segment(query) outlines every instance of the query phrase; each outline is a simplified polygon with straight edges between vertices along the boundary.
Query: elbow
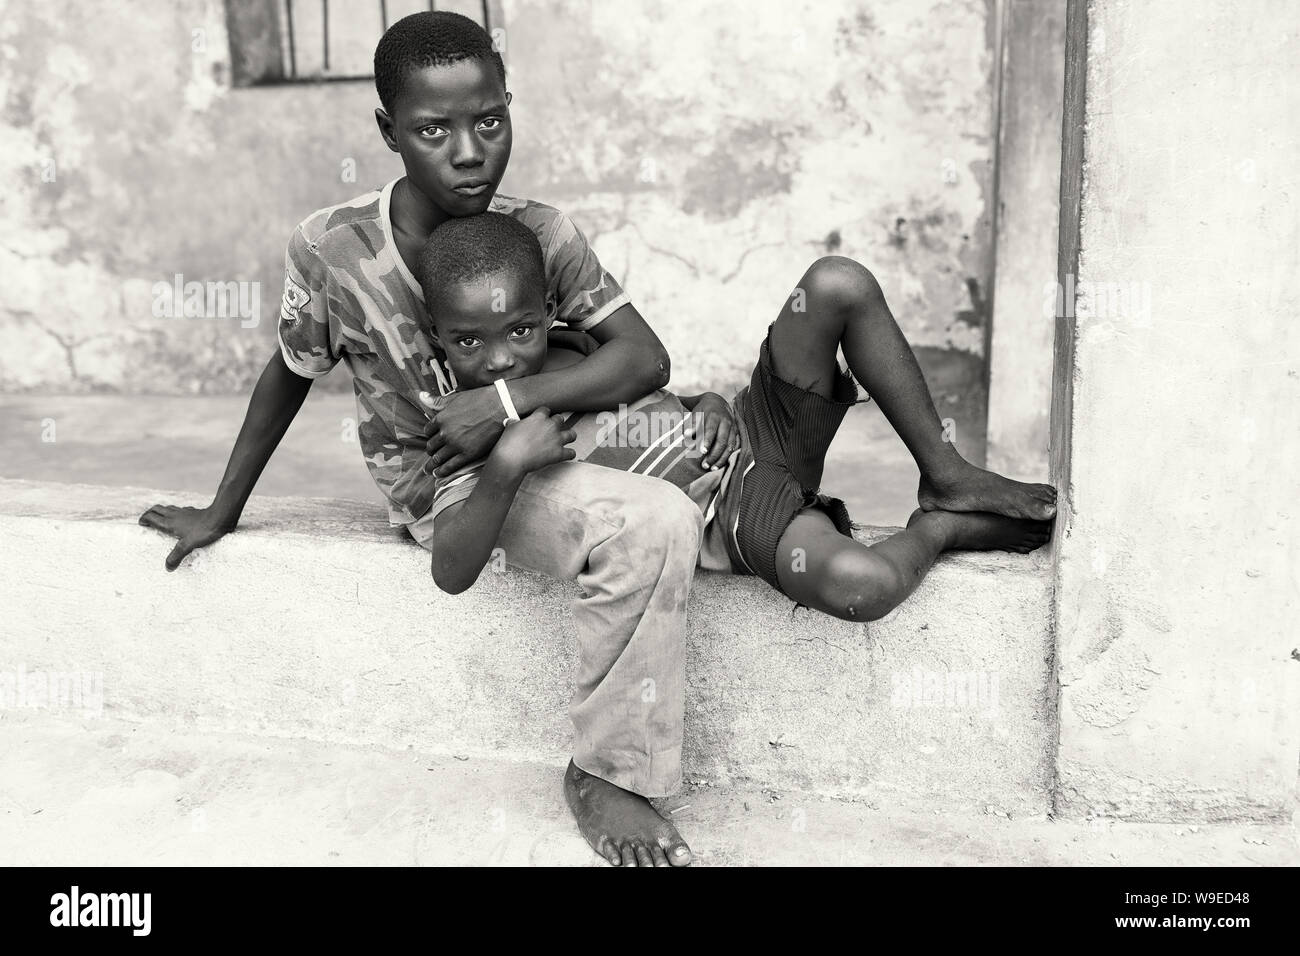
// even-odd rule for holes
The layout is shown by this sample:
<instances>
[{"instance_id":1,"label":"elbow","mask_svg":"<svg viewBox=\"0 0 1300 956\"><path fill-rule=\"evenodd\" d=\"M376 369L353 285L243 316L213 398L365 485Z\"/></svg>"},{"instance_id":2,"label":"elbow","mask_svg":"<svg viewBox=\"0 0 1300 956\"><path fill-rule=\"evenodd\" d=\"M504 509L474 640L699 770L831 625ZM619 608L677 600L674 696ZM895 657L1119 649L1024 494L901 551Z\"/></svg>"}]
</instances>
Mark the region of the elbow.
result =
<instances>
[{"instance_id":1,"label":"elbow","mask_svg":"<svg viewBox=\"0 0 1300 956\"><path fill-rule=\"evenodd\" d=\"M452 595L457 595L467 590L475 582L471 580L464 580L464 576L456 573L455 569L440 566L435 556L431 566L431 572L434 583L443 592Z\"/></svg>"},{"instance_id":2,"label":"elbow","mask_svg":"<svg viewBox=\"0 0 1300 956\"><path fill-rule=\"evenodd\" d=\"M436 571L433 576L436 586L442 591L450 595L459 595L468 589L472 583L458 580L439 574Z\"/></svg>"},{"instance_id":3,"label":"elbow","mask_svg":"<svg viewBox=\"0 0 1300 956\"><path fill-rule=\"evenodd\" d=\"M646 369L643 382L644 386L637 397L658 389L666 388L670 380L671 374L671 360L666 350L656 341L649 349L649 360Z\"/></svg>"}]
</instances>

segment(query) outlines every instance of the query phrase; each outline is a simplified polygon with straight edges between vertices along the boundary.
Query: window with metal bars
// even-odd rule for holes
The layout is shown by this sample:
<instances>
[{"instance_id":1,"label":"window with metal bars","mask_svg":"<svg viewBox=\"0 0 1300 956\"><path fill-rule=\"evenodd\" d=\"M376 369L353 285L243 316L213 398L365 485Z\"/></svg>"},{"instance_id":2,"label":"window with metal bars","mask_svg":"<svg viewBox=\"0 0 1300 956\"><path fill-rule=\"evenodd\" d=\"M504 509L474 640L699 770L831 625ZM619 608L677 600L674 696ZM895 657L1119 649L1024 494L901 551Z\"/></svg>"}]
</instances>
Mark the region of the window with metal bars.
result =
<instances>
[{"instance_id":1,"label":"window with metal bars","mask_svg":"<svg viewBox=\"0 0 1300 956\"><path fill-rule=\"evenodd\" d=\"M234 86L249 86L304 82L367 80L373 77L373 52L380 37L390 24L409 14L427 10L446 10L469 16L491 33L494 25L494 0L334 0L226 0L226 15Z\"/></svg>"}]
</instances>

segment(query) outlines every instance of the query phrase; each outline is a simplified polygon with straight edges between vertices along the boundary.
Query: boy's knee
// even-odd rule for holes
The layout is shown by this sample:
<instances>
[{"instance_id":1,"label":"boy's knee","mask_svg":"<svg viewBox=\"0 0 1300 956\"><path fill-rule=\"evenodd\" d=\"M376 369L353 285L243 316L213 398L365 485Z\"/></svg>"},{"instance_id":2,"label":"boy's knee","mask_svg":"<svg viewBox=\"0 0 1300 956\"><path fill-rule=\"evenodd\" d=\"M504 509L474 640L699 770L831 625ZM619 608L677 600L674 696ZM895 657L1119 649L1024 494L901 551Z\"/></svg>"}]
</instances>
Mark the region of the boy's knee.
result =
<instances>
[{"instance_id":1,"label":"boy's knee","mask_svg":"<svg viewBox=\"0 0 1300 956\"><path fill-rule=\"evenodd\" d=\"M827 561L817 589L824 607L828 613L845 620L862 621L874 621L884 617L898 605L905 585L902 573L889 562L872 552L864 550L841 551Z\"/></svg>"},{"instance_id":2,"label":"boy's knee","mask_svg":"<svg viewBox=\"0 0 1300 956\"><path fill-rule=\"evenodd\" d=\"M860 263L844 256L825 256L816 260L806 273L801 284L809 298L837 309L851 308L873 300L881 296L881 289L874 275Z\"/></svg>"}]
</instances>

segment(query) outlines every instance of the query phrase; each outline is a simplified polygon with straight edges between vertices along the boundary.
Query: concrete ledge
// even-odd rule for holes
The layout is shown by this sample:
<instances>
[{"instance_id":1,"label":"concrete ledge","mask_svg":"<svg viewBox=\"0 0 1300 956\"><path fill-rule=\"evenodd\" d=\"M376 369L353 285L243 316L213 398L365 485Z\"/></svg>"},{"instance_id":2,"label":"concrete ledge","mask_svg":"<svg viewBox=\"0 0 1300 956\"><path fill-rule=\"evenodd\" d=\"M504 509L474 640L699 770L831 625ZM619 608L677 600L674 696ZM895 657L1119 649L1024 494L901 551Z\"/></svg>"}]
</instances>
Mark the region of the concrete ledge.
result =
<instances>
[{"instance_id":1,"label":"concrete ledge","mask_svg":"<svg viewBox=\"0 0 1300 956\"><path fill-rule=\"evenodd\" d=\"M254 499L239 530L170 575L161 567L169 546L162 536L137 525L138 514L157 501L185 502L185 496L147 490L0 480L0 567L9 597L0 648L0 673L102 672L105 716L161 722L185 731L246 733L560 764L567 758L570 732L566 709L574 660L568 607L575 586L519 571L488 573L470 593L450 598L431 585L425 552L388 526L372 505L317 499ZM898 807L1037 813L1047 810L1055 730L1049 568L1045 555L963 555L944 558L914 597L886 621L854 625L801 609L753 579L700 573L694 592L688 641L687 776L853 797Z\"/></svg>"}]
</instances>

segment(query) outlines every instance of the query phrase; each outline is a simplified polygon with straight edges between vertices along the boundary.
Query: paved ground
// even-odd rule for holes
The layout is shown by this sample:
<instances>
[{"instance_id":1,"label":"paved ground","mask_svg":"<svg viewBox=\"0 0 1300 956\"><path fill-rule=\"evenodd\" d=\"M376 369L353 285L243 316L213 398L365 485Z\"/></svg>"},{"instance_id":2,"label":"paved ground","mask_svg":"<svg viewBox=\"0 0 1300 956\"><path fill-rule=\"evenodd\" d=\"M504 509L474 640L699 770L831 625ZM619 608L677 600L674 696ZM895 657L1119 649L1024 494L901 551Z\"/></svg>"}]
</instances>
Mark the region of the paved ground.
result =
<instances>
[{"instance_id":1,"label":"paved ground","mask_svg":"<svg viewBox=\"0 0 1300 956\"><path fill-rule=\"evenodd\" d=\"M559 791L560 767L361 749L296 740L177 733L159 726L0 710L0 842L7 865L431 865L603 865L576 835ZM687 786L679 796L661 802L691 842L701 864L988 865L1146 865L1173 866L1296 865L1300 858L1293 826L1202 826L1053 821L1041 818L1009 819L994 815L893 814L868 806L799 794Z\"/></svg>"},{"instance_id":2,"label":"paved ground","mask_svg":"<svg viewBox=\"0 0 1300 956\"><path fill-rule=\"evenodd\" d=\"M218 484L248 403L242 396L0 395L0 476L33 480L160 488L210 494ZM314 389L258 484L258 495L348 498L383 503L364 465L355 440L355 404L350 392ZM901 525L914 508L918 473L907 451L873 402L857 406L850 414L829 456L822 488L845 499L856 521L873 525ZM952 419L957 447L972 461L982 462L984 453L983 402L974 364L958 354L922 350L920 356L942 417Z\"/></svg>"}]
</instances>

